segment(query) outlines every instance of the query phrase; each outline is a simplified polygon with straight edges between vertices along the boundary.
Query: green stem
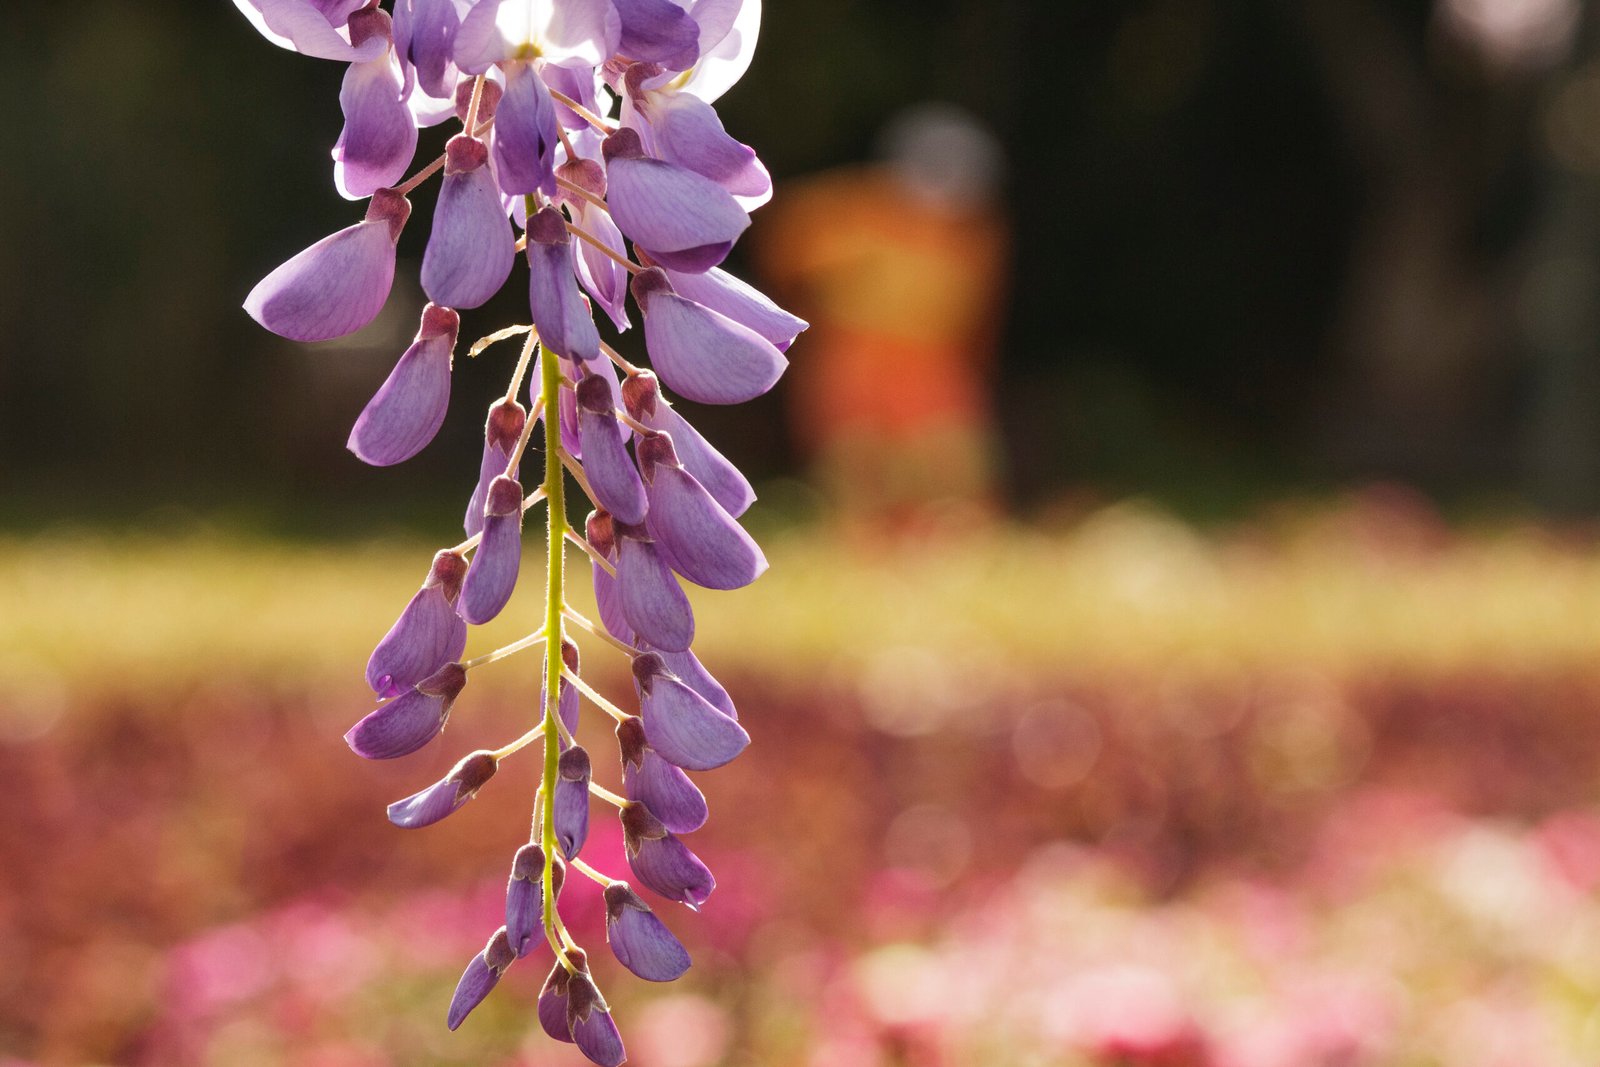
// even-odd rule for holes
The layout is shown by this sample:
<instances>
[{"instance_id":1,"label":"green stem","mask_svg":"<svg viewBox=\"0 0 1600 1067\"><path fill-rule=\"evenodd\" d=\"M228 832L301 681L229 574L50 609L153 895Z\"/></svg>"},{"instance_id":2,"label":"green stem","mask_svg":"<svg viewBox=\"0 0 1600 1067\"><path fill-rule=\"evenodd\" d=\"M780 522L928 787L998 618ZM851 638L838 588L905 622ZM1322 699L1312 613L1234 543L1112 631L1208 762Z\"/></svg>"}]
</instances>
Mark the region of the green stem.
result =
<instances>
[{"instance_id":1,"label":"green stem","mask_svg":"<svg viewBox=\"0 0 1600 1067\"><path fill-rule=\"evenodd\" d=\"M553 888L553 865L557 844L554 822L554 798L558 772L559 744L558 712L562 664L562 622L565 536L567 527L564 496L564 474L561 461L559 404L560 368L556 353L547 351L541 362L541 386L544 402L545 474L543 486L546 496L548 565L544 631L546 638L544 729L544 766L542 778L542 847L545 858L542 911L545 930L559 957L564 959L558 933L559 926ZM538 209L531 196L526 206L530 218Z\"/></svg>"}]
</instances>

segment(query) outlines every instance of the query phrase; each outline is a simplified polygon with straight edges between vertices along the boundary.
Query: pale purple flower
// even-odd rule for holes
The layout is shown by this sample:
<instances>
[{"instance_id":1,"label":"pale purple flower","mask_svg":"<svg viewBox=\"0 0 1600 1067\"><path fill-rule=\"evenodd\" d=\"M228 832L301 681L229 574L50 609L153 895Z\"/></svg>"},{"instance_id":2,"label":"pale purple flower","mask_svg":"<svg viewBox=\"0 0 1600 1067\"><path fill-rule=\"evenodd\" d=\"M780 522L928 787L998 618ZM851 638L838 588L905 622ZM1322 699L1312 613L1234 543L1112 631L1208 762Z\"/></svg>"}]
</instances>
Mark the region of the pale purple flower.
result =
<instances>
[{"instance_id":1,"label":"pale purple flower","mask_svg":"<svg viewBox=\"0 0 1600 1067\"><path fill-rule=\"evenodd\" d=\"M599 358L599 338L589 308L580 291L574 271L571 239L559 208L547 205L527 221L527 256L530 269L529 294L530 309L546 359L551 352L566 359L588 361Z\"/></svg>"},{"instance_id":2,"label":"pale purple flower","mask_svg":"<svg viewBox=\"0 0 1600 1067\"><path fill-rule=\"evenodd\" d=\"M732 590L748 585L766 571L768 565L763 552L743 528L678 461L670 436L655 432L641 438L638 447L639 463L647 488L651 530L659 543L669 548L673 568L689 580L709 589Z\"/></svg>"},{"instance_id":3,"label":"pale purple flower","mask_svg":"<svg viewBox=\"0 0 1600 1067\"><path fill-rule=\"evenodd\" d=\"M641 714L648 743L666 760L686 770L704 771L722 766L738 756L749 745L749 735L738 722L723 713L666 669L661 657L654 653L643 653L633 660L633 674L640 692Z\"/></svg>"},{"instance_id":4,"label":"pale purple flower","mask_svg":"<svg viewBox=\"0 0 1600 1067\"><path fill-rule=\"evenodd\" d=\"M387 814L390 821L403 828L421 828L439 821L460 808L495 774L498 764L490 752L479 750L462 759L444 779L413 795L388 805Z\"/></svg>"},{"instance_id":5,"label":"pale purple flower","mask_svg":"<svg viewBox=\"0 0 1600 1067\"><path fill-rule=\"evenodd\" d=\"M706 489L729 514L735 517L741 516L756 499L754 489L740 471L672 408L660 394L656 376L646 371L629 377L622 385L623 402L630 416L644 425L670 436L680 462Z\"/></svg>"},{"instance_id":6,"label":"pale purple flower","mask_svg":"<svg viewBox=\"0 0 1600 1067\"><path fill-rule=\"evenodd\" d=\"M673 652L646 648L645 651L654 651L664 663L669 671L721 712L733 719L738 719L737 709L727 691L706 669L692 650Z\"/></svg>"},{"instance_id":7,"label":"pale purple flower","mask_svg":"<svg viewBox=\"0 0 1600 1067\"><path fill-rule=\"evenodd\" d=\"M345 734L346 743L360 756L370 759L390 759L410 754L429 742L443 729L453 703L466 683L466 673L459 663L449 663L406 692L372 711Z\"/></svg>"},{"instance_id":8,"label":"pale purple flower","mask_svg":"<svg viewBox=\"0 0 1600 1067\"><path fill-rule=\"evenodd\" d=\"M683 70L692 66L699 57L700 28L683 8L670 0L612 0L623 22L619 50L631 59L648 63L661 63L666 69Z\"/></svg>"},{"instance_id":9,"label":"pale purple flower","mask_svg":"<svg viewBox=\"0 0 1600 1067\"><path fill-rule=\"evenodd\" d=\"M371 654L366 669L366 683L381 697L398 696L446 664L459 659L465 647L467 636L466 624L455 611L455 605L467 567L466 559L454 551L442 551L436 554L424 583Z\"/></svg>"},{"instance_id":10,"label":"pale purple flower","mask_svg":"<svg viewBox=\"0 0 1600 1067\"><path fill-rule=\"evenodd\" d=\"M717 312L754 331L782 351L786 351L798 334L808 328L809 323L784 310L763 293L718 267L702 273L665 270L673 289L679 295Z\"/></svg>"},{"instance_id":11,"label":"pale purple flower","mask_svg":"<svg viewBox=\"0 0 1600 1067\"><path fill-rule=\"evenodd\" d=\"M459 328L459 317L453 309L429 303L424 309L415 339L354 424L346 446L362 461L381 467L397 464L413 457L433 439L443 422L448 405L452 356Z\"/></svg>"},{"instance_id":12,"label":"pale purple flower","mask_svg":"<svg viewBox=\"0 0 1600 1067\"><path fill-rule=\"evenodd\" d=\"M462 22L455 36L454 56L463 73L480 74L496 63L508 63L536 56L557 67L596 68L616 51L622 24L611 0L554 0L535 4L524 0L479 0Z\"/></svg>"},{"instance_id":13,"label":"pale purple flower","mask_svg":"<svg viewBox=\"0 0 1600 1067\"><path fill-rule=\"evenodd\" d=\"M461 19L454 0L396 0L393 17L396 48L403 62L411 67L419 87L430 96L441 98L453 96L459 75L452 56L453 40Z\"/></svg>"},{"instance_id":14,"label":"pale purple flower","mask_svg":"<svg viewBox=\"0 0 1600 1067\"><path fill-rule=\"evenodd\" d=\"M383 307L392 285L398 237L410 214L410 202L394 190L378 190L372 197L364 221L317 242L271 272L248 294L243 307L257 322L278 335L297 341L318 341L346 335L368 324Z\"/></svg>"},{"instance_id":15,"label":"pale purple flower","mask_svg":"<svg viewBox=\"0 0 1600 1067\"><path fill-rule=\"evenodd\" d=\"M592 583L601 621L610 634L626 644L634 644L636 636L624 613L621 593L616 579L597 562L591 562ZM586 521L586 539L597 552L615 566L617 559L614 522L608 512L598 510L590 513Z\"/></svg>"},{"instance_id":16,"label":"pale purple flower","mask_svg":"<svg viewBox=\"0 0 1600 1067\"><path fill-rule=\"evenodd\" d=\"M567 1015L570 983L572 973L559 958L555 963L542 988L537 1001L537 1017L541 1027L547 1035L559 1041L569 1043L573 1041ZM588 973L586 952L578 948L568 948L564 954L578 973Z\"/></svg>"},{"instance_id":17,"label":"pale purple flower","mask_svg":"<svg viewBox=\"0 0 1600 1067\"><path fill-rule=\"evenodd\" d=\"M450 1030L455 1030L496 985L506 970L516 958L508 943L505 928L500 928L486 946L468 965L458 983L447 1012L447 1025Z\"/></svg>"},{"instance_id":18,"label":"pale purple flower","mask_svg":"<svg viewBox=\"0 0 1600 1067\"><path fill-rule=\"evenodd\" d=\"M666 761L647 743L643 722L639 717L629 717L618 724L616 732L622 756L624 792L628 799L642 803L671 833L689 833L703 826L708 816L708 808L703 795L682 769Z\"/></svg>"},{"instance_id":19,"label":"pale purple flower","mask_svg":"<svg viewBox=\"0 0 1600 1067\"><path fill-rule=\"evenodd\" d=\"M389 15L378 8L357 11L349 17L350 38L357 47L374 38L383 41L385 48L376 57L350 64L340 90L340 102L346 123L333 149L335 186L346 199L361 199L401 181L416 149L417 130L406 102L403 72L391 43L392 29Z\"/></svg>"},{"instance_id":20,"label":"pale purple flower","mask_svg":"<svg viewBox=\"0 0 1600 1067\"><path fill-rule=\"evenodd\" d=\"M694 620L691 606L669 565L661 559L652 540L642 527L613 524L617 552L616 579L621 612L629 627L652 645L673 651L683 651L691 645L694 633Z\"/></svg>"},{"instance_id":21,"label":"pale purple flower","mask_svg":"<svg viewBox=\"0 0 1600 1067\"><path fill-rule=\"evenodd\" d=\"M643 316L646 344L654 370L669 388L691 400L712 404L732 404L750 400L770 390L787 367L787 359L771 342L746 326L674 292L664 270L652 268L635 275L630 287Z\"/></svg>"},{"instance_id":22,"label":"pale purple flower","mask_svg":"<svg viewBox=\"0 0 1600 1067\"><path fill-rule=\"evenodd\" d=\"M526 425L527 411L517 400L502 398L490 406L485 424L485 442L480 467L479 480L469 501L464 520L464 531L469 537L477 534L483 529L484 507L490 485L496 477L505 476L517 479L519 472L510 466L510 459Z\"/></svg>"},{"instance_id":23,"label":"pale purple flower","mask_svg":"<svg viewBox=\"0 0 1600 1067\"><path fill-rule=\"evenodd\" d=\"M621 809L620 817L624 832L625 850L629 864L639 882L663 897L681 902L696 911L715 889L715 880L708 868L643 804L631 802Z\"/></svg>"},{"instance_id":24,"label":"pale purple flower","mask_svg":"<svg viewBox=\"0 0 1600 1067\"><path fill-rule=\"evenodd\" d=\"M494 159L500 187L505 193L517 196L536 193L552 195L557 191L554 179L555 152L558 142L555 106L546 86L530 63L507 63L505 67L506 87L496 114Z\"/></svg>"},{"instance_id":25,"label":"pale purple flower","mask_svg":"<svg viewBox=\"0 0 1600 1067\"><path fill-rule=\"evenodd\" d=\"M575 245L578 280L590 296L604 311L619 331L626 331L631 324L626 311L629 271L615 258L598 249L589 241L581 240ZM563 192L563 201L571 213L574 224L605 245L618 257L626 257L627 245L608 212L581 195ZM565 163L559 169L559 176L582 188L594 197L603 198L606 191L603 167L591 159L579 158Z\"/></svg>"},{"instance_id":26,"label":"pale purple flower","mask_svg":"<svg viewBox=\"0 0 1600 1067\"><path fill-rule=\"evenodd\" d=\"M502 475L493 480L486 495L482 536L463 582L459 605L461 616L474 626L486 623L499 614L509 600L515 586L520 566L521 549L522 489L517 480Z\"/></svg>"},{"instance_id":27,"label":"pale purple flower","mask_svg":"<svg viewBox=\"0 0 1600 1067\"><path fill-rule=\"evenodd\" d=\"M236 6L268 40L282 47L314 57L349 62L369 60L383 53L387 43L379 37L365 38L360 45L352 45L346 25L351 14L361 7L367 0L340 0L318 3L311 0L234 0Z\"/></svg>"},{"instance_id":28,"label":"pale purple flower","mask_svg":"<svg viewBox=\"0 0 1600 1067\"><path fill-rule=\"evenodd\" d=\"M690 968L691 960L685 948L627 883L611 882L604 892L607 915L607 940L616 958L634 974L648 981L663 982L676 980Z\"/></svg>"},{"instance_id":29,"label":"pale purple flower","mask_svg":"<svg viewBox=\"0 0 1600 1067\"><path fill-rule=\"evenodd\" d=\"M501 201L494 175L488 166L489 150L485 142L461 133L447 143L445 172L434 215L431 234L421 265L421 283L432 301L457 308L475 308L486 302L499 290L509 276L515 257L515 238Z\"/></svg>"},{"instance_id":30,"label":"pale purple flower","mask_svg":"<svg viewBox=\"0 0 1600 1067\"><path fill-rule=\"evenodd\" d=\"M712 106L695 95L666 88L646 88L646 84L660 69L638 63L628 71L625 81L624 124L639 133L644 149L652 156L696 172L726 189L747 212L770 200L772 189L771 177L752 149L729 135Z\"/></svg>"},{"instance_id":31,"label":"pale purple flower","mask_svg":"<svg viewBox=\"0 0 1600 1067\"><path fill-rule=\"evenodd\" d=\"M585 375L576 388L577 421L585 471L595 494L595 503L606 510L619 522L636 526L644 521L647 505L645 486L626 446L627 433L617 419L615 403L616 385L608 373Z\"/></svg>"},{"instance_id":32,"label":"pale purple flower","mask_svg":"<svg viewBox=\"0 0 1600 1067\"><path fill-rule=\"evenodd\" d=\"M686 168L646 156L636 131L624 128L607 137L603 147L607 171L608 203L617 226L658 264L682 271L703 271L720 264L751 220L732 194L712 180Z\"/></svg>"}]
</instances>

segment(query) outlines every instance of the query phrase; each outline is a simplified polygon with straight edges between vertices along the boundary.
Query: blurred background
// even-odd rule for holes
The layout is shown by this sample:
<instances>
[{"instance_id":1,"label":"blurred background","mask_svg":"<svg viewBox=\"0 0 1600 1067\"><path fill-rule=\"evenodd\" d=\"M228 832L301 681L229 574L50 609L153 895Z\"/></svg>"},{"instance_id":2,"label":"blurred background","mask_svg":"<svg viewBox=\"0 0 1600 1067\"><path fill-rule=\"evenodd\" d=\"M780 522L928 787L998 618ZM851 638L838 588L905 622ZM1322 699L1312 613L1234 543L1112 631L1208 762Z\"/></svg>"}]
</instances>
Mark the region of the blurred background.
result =
<instances>
[{"instance_id":1,"label":"blurred background","mask_svg":"<svg viewBox=\"0 0 1600 1067\"><path fill-rule=\"evenodd\" d=\"M730 132L758 149L778 187L728 265L813 322L775 394L739 409L683 408L758 484L750 520L774 567L749 591L697 594L701 657L732 691L756 744L736 764L703 777L713 819L692 841L721 883L703 914L662 910L697 962L672 988L645 988L598 951L595 970L642 1067L1594 1065L1600 1058L1600 550L1600 15L1579 0L1188 0L1058 5L1009 0L815 0L768 4L753 69L717 106ZM400 471L367 469L343 449L349 427L412 333L431 190L417 196L389 309L351 339L295 346L256 328L238 305L268 269L358 216L330 185L341 67L271 48L228 3L100 3L21 7L0 42L0 86L19 107L0 180L0 1064L574 1065L532 1025L543 965L520 965L457 1034L442 1027L455 978L493 929L535 770L509 765L472 805L430 831L391 828L382 806L440 777L461 753L520 734L537 699L536 666L518 659L474 675L442 743L395 766L360 765L339 736L368 706L363 663L456 525L510 351L457 360L451 417L433 446ZM494 648L539 610L535 581L469 650ZM463 321L464 340L525 316L512 287ZM598 948L599 902L572 885L572 926ZM617 694L627 673L597 645L584 670ZM603 828L585 855L620 874L619 835Z\"/></svg>"}]
</instances>

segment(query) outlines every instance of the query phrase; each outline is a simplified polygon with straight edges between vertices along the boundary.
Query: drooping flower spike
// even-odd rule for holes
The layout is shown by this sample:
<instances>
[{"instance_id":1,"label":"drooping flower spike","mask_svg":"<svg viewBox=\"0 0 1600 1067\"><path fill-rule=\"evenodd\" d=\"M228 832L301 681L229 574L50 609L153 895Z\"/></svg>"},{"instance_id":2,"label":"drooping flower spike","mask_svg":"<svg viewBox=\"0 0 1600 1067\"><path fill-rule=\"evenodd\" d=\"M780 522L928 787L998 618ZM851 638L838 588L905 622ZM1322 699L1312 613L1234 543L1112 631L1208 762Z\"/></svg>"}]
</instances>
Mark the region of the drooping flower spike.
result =
<instances>
[{"instance_id":1,"label":"drooping flower spike","mask_svg":"<svg viewBox=\"0 0 1600 1067\"><path fill-rule=\"evenodd\" d=\"M472 344L472 359L506 336L526 338L501 398L471 414L485 429L459 544L436 553L424 580L371 653L364 676L380 703L347 731L346 743L364 759L400 759L442 733L471 671L538 647L542 663L527 675L540 709L527 732L501 746L468 752L443 778L388 806L389 821L408 830L428 827L457 811L524 747L544 753L528 839L511 859L503 924L466 966L445 1016L455 1030L516 960L550 946L556 959L532 1012L542 1029L605 1067L625 1061L621 1030L558 906L570 872L582 873L604 898L607 943L620 964L645 981L673 981L691 966L688 952L636 888L698 910L715 889L713 873L682 838L707 822L708 802L688 772L711 771L737 757L751 741L731 696L693 652L694 610L681 582L728 590L754 582L768 562L740 521L756 496L747 478L672 405L672 398L735 404L767 392L787 369L786 352L806 324L719 267L772 187L758 156L724 127L712 105L747 68L759 25L760 0L234 0L254 26L277 46L346 65L339 102L345 126L332 150L336 191L368 202L362 220L315 243L270 273L245 297L245 310L266 328L290 340L319 341L347 335L378 318L393 286L397 245L418 191L439 176L418 282L428 298L417 334L351 428L349 450L369 465L397 465L429 445L447 416L460 309L482 307L511 285L519 250L526 259L528 319ZM467 658L468 628L509 614L524 558L523 512L545 503L544 602L524 637ZM637 714L620 708L588 682L576 639L587 634L631 666ZM623 796L597 782L602 736L581 722L583 702L614 719ZM587 555L600 618L589 621L566 603L567 542ZM622 854L596 858L588 830L595 801L616 808L624 834ZM596 320L615 331L641 323L650 367L635 367L609 347ZM442 156L413 164L419 127L455 120ZM568 485L581 489L593 508L581 530L568 528ZM590 863L630 870L622 882Z\"/></svg>"}]
</instances>

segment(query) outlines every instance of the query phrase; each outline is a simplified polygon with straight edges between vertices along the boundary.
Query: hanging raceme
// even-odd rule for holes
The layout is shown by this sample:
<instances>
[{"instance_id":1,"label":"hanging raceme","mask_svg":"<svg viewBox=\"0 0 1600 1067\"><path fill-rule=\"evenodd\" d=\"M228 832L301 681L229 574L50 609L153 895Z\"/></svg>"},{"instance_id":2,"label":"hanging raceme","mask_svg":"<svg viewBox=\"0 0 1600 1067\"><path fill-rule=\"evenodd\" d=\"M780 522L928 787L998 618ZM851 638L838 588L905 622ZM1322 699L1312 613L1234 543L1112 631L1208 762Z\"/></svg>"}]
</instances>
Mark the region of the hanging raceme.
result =
<instances>
[{"instance_id":1,"label":"hanging raceme","mask_svg":"<svg viewBox=\"0 0 1600 1067\"><path fill-rule=\"evenodd\" d=\"M388 807L395 826L421 829L447 817L491 784L499 763L530 747L544 757L528 842L512 856L503 923L468 964L446 1014L454 1030L514 963L549 952L554 960L535 1012L542 1029L606 1067L625 1060L621 1036L583 950L563 924L557 902L571 871L603 895L608 944L622 966L647 981L672 981L690 968L689 954L639 891L600 869L624 859L639 887L697 910L713 894L714 876L681 838L705 824L708 804L689 774L726 765L751 742L726 691L691 652L695 617L680 580L717 590L743 587L766 570L766 558L738 521L755 498L747 479L670 405L667 391L713 405L743 402L769 390L787 366L785 351L807 325L719 266L772 189L756 153L726 132L712 104L747 69L760 18L760 0L394 0L387 12L377 0L234 0L260 32L281 47L349 64L339 98L346 125L331 150L336 191L368 202L362 221L317 242L267 275L243 306L267 330L301 342L344 336L371 322L388 300L410 196L443 171L419 280L428 298L416 337L350 431L349 450L371 465L397 465L427 447L446 416L460 308L477 308L503 289L525 258L530 323L510 325L471 347L475 357L496 340L525 337L504 393L486 412L482 458L463 522L467 540L437 552L419 589L372 652L365 676L379 703L345 735L354 752L372 760L405 757L441 734L475 668L539 648L539 712L528 732L497 749L468 752L443 779ZM468 629L508 611L523 568L526 511L545 503L545 586L542 612L522 640L467 658ZM580 671L579 640L631 658L634 698L615 700L594 689ZM565 602L567 542L587 555L601 619L586 620ZM581 859L595 802L621 819L623 856ZM594 305L617 332L641 322L653 371L624 361L596 329ZM604 729L614 730L625 795L615 795L592 780ZM415 168L418 128L459 122L441 157ZM593 506L582 531L567 528L566 494L570 480ZM542 481L529 492L521 462L529 448L542 455ZM585 725L582 703L600 716Z\"/></svg>"}]
</instances>

